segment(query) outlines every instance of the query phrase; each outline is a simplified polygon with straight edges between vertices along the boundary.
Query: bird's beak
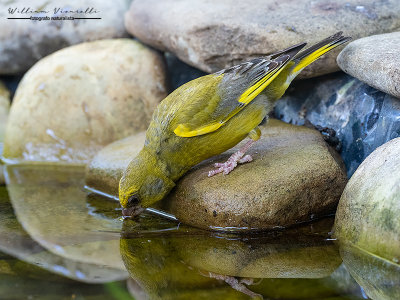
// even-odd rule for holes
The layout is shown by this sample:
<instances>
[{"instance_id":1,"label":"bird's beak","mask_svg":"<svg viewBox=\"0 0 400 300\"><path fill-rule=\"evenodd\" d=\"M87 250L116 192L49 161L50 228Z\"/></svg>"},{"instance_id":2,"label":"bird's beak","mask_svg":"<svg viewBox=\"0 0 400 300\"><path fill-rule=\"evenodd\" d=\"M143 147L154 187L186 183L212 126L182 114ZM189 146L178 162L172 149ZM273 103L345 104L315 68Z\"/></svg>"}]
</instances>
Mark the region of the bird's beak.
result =
<instances>
[{"instance_id":1,"label":"bird's beak","mask_svg":"<svg viewBox=\"0 0 400 300\"><path fill-rule=\"evenodd\" d=\"M125 217L134 217L138 215L144 211L146 209L138 205L136 206L124 208L122 210L122 215Z\"/></svg>"}]
</instances>

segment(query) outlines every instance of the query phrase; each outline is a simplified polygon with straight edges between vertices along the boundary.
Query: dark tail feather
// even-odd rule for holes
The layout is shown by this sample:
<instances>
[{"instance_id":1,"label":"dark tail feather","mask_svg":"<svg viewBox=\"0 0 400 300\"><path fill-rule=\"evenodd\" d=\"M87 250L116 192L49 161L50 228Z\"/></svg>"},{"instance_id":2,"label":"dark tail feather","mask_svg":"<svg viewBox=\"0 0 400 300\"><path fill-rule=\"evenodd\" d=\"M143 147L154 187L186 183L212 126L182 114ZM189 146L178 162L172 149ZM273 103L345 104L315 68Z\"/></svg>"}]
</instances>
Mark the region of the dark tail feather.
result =
<instances>
[{"instance_id":1,"label":"dark tail feather","mask_svg":"<svg viewBox=\"0 0 400 300\"><path fill-rule=\"evenodd\" d=\"M310 54L316 51L326 45L331 44L337 44L339 45L344 43L350 40L352 38L350 37L346 37L342 36L343 31L340 31L333 35L310 47L303 51L298 54L294 59L296 60L300 60L304 58Z\"/></svg>"},{"instance_id":2,"label":"dark tail feather","mask_svg":"<svg viewBox=\"0 0 400 300\"><path fill-rule=\"evenodd\" d=\"M352 38L342 36L342 32L339 32L329 37L322 41L299 53L294 57L293 61L296 63L292 70L291 74L297 74L307 66L316 60L321 56L326 53L340 45L350 40Z\"/></svg>"}]
</instances>

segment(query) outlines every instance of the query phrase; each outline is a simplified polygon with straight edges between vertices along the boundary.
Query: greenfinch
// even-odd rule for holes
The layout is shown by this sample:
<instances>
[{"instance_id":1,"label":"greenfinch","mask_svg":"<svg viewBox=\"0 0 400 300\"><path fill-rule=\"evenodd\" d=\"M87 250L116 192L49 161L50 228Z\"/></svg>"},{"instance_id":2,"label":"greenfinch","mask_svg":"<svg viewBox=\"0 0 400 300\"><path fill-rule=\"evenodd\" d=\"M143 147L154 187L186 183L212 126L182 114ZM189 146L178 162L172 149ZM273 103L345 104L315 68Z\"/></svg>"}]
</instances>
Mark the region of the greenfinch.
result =
<instances>
[{"instance_id":1,"label":"greenfinch","mask_svg":"<svg viewBox=\"0 0 400 300\"><path fill-rule=\"evenodd\" d=\"M259 139L261 133L258 126L272 109L274 104L284 93L294 78L308 65L324 54L351 39L343 36L341 31L309 48L301 51L306 43L299 44L265 57L255 59L188 82L174 91L161 102L156 109L146 133L146 139L143 149L129 164L124 172L119 184L119 197L124 216L133 216L139 214L146 208L165 197L175 185L176 181L195 165L206 159L219 154L233 147L249 135L250 140L224 163L215 164L216 169L209 172L209 177L219 173L228 174L239 163L244 163L252 160L251 156L245 154L252 144Z\"/></svg>"}]
</instances>

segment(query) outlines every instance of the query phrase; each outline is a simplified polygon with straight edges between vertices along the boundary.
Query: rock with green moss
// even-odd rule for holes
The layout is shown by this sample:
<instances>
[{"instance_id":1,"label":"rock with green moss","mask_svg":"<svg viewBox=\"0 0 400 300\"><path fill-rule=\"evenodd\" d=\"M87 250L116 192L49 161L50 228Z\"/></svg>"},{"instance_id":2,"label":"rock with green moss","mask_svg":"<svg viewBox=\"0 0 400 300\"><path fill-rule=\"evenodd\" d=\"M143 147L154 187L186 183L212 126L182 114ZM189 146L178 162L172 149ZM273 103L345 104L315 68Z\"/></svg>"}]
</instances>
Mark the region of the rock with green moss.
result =
<instances>
[{"instance_id":1,"label":"rock with green moss","mask_svg":"<svg viewBox=\"0 0 400 300\"><path fill-rule=\"evenodd\" d=\"M386 143L378 148L371 154L366 159L358 168L349 181L340 200L336 215L335 228L335 234L341 242L353 244L358 247L395 263L400 262L400 170L398 167L400 164L400 138L396 138Z\"/></svg>"},{"instance_id":2,"label":"rock with green moss","mask_svg":"<svg viewBox=\"0 0 400 300\"><path fill-rule=\"evenodd\" d=\"M56 52L39 61L27 72L19 85L15 95L9 117L4 146L3 156L8 160L17 161L40 161L85 164L105 145L146 129L150 121L153 111L160 101L167 95L165 65L163 57L155 51L134 40L128 39L115 39L85 43L69 47Z\"/></svg>"}]
</instances>

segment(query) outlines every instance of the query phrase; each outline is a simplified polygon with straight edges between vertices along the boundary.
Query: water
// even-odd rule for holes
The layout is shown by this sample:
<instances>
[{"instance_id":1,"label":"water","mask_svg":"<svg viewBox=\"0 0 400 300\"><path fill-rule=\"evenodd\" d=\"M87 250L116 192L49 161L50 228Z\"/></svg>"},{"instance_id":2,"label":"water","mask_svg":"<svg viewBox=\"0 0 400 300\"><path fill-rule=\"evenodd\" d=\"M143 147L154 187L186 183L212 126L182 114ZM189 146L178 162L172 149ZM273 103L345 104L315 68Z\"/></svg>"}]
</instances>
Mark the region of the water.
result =
<instances>
[{"instance_id":1,"label":"water","mask_svg":"<svg viewBox=\"0 0 400 300\"><path fill-rule=\"evenodd\" d=\"M400 268L398 264L376 257L350 245L340 244L331 238L330 234L334 218L328 218L292 229L248 235L223 234L196 229L150 213L146 213L133 220L120 218L121 211L118 203L86 192L83 187L85 170L79 167L58 167L50 165L18 165L6 167L7 187L0 187L0 299L262 299L365 299L400 299Z\"/></svg>"}]
</instances>

